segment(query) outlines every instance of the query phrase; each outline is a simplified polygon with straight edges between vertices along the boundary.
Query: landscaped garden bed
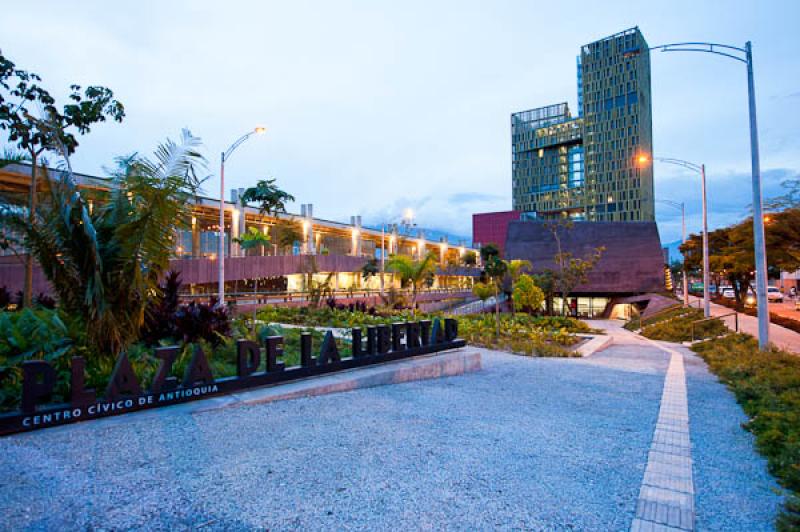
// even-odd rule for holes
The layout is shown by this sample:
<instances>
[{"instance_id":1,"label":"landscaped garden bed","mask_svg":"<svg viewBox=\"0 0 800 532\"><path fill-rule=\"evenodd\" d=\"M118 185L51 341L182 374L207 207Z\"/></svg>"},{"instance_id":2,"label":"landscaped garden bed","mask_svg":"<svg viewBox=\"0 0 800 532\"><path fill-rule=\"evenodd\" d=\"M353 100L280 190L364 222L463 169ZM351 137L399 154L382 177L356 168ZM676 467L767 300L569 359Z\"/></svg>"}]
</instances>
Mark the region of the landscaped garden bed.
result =
<instances>
[{"instance_id":1,"label":"landscaped garden bed","mask_svg":"<svg viewBox=\"0 0 800 532\"><path fill-rule=\"evenodd\" d=\"M459 322L459 336L470 344L530 356L557 356L561 357L578 356L573 350L582 339L578 335L592 332L591 328L583 322L569 317L551 316L536 317L523 313L512 314L502 313L500 317L500 336L496 334L495 316L491 314L482 314L454 316ZM318 309L269 307L258 312L257 319L268 323L301 325L309 327L337 327L352 328L411 321L415 319L432 319L443 317L438 313L419 313L413 314L409 311L372 311L347 310L323 307Z\"/></svg>"},{"instance_id":2,"label":"landscaped garden bed","mask_svg":"<svg viewBox=\"0 0 800 532\"><path fill-rule=\"evenodd\" d=\"M770 472L778 478L781 484L794 494L788 498L784 512L778 520L778 529L797 530L800 526L800 426L800 357L781 350L760 351L756 340L748 335L737 334L700 343L692 347L706 362L710 368L733 393L750 420L742 427L755 435L757 449L768 461Z\"/></svg>"},{"instance_id":3,"label":"landscaped garden bed","mask_svg":"<svg viewBox=\"0 0 800 532\"><path fill-rule=\"evenodd\" d=\"M720 319L705 320L703 311L699 309L682 307L678 306L664 311L647 319L640 321L637 317L625 324L625 328L629 330L636 330L641 327L640 334L650 339L677 342L685 342L706 339L729 334L730 331Z\"/></svg>"}]
</instances>

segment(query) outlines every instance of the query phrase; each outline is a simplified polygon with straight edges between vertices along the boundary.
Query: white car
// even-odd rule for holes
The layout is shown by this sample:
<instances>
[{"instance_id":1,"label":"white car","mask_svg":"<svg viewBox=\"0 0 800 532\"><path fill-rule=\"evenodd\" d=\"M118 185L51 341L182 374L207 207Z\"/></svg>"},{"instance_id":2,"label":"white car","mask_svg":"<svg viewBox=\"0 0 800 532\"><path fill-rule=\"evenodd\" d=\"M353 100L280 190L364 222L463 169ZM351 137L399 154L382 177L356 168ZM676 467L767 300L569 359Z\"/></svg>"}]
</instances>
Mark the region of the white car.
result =
<instances>
[{"instance_id":1,"label":"white car","mask_svg":"<svg viewBox=\"0 0 800 532\"><path fill-rule=\"evenodd\" d=\"M727 288L723 288L721 295L723 297L732 299L735 298L735 294L734 289L730 287L725 287Z\"/></svg>"},{"instance_id":2,"label":"white car","mask_svg":"<svg viewBox=\"0 0 800 532\"><path fill-rule=\"evenodd\" d=\"M783 302L784 297L780 290L776 287L770 286L767 289L767 297L768 301Z\"/></svg>"}]
</instances>

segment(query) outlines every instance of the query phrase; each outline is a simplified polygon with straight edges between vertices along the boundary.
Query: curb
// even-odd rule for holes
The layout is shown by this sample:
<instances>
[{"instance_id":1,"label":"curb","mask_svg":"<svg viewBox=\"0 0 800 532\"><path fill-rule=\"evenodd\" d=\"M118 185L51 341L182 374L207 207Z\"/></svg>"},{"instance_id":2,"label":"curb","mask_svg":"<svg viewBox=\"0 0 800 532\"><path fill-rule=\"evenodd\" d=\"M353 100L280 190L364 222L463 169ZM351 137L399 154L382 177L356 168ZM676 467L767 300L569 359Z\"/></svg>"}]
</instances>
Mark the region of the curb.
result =
<instances>
[{"instance_id":1,"label":"curb","mask_svg":"<svg viewBox=\"0 0 800 532\"><path fill-rule=\"evenodd\" d=\"M579 347L576 351L581 357L588 357L610 346L613 342L613 337L610 335L594 335L590 340Z\"/></svg>"},{"instance_id":2,"label":"curb","mask_svg":"<svg viewBox=\"0 0 800 532\"><path fill-rule=\"evenodd\" d=\"M246 406L300 398L318 396L372 387L461 375L481 370L481 355L477 352L467 353L460 349L435 355L388 363L373 367L361 368L320 377L311 378L212 399L206 404L194 409L191 413L204 413L237 406Z\"/></svg>"}]
</instances>

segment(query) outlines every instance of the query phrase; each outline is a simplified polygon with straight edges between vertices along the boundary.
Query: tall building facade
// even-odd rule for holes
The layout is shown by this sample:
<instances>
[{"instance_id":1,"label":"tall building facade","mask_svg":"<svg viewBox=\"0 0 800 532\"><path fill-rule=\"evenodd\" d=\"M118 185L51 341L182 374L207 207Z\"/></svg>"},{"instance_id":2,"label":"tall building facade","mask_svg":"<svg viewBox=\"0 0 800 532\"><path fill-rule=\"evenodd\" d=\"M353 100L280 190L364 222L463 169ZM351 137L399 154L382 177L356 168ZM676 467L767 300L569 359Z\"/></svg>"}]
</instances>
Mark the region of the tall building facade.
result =
<instances>
[{"instance_id":1,"label":"tall building facade","mask_svg":"<svg viewBox=\"0 0 800 532\"><path fill-rule=\"evenodd\" d=\"M590 221L654 221L654 200L652 158L652 130L649 46L637 27L583 46L577 62L578 96L578 116L573 116L567 102L511 114L512 149L512 186L513 208L539 219L569 218ZM646 155L645 162L640 162L641 155Z\"/></svg>"}]
</instances>

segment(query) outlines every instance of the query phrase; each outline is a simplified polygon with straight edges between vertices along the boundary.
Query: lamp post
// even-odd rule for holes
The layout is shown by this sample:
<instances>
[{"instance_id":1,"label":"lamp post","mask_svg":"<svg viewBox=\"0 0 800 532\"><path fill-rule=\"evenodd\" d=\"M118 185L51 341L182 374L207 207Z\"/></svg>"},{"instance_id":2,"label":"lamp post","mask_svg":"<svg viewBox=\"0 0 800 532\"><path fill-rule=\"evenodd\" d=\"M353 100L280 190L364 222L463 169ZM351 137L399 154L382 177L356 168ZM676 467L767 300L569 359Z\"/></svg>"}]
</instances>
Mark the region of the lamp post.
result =
<instances>
[{"instance_id":1,"label":"lamp post","mask_svg":"<svg viewBox=\"0 0 800 532\"><path fill-rule=\"evenodd\" d=\"M709 288L710 278L709 255L708 229L707 220L707 202L705 165L692 163L681 159L653 157L654 161L680 166L691 170L699 174L701 178L702 212L702 228L703 256L702 260L703 268L703 293L704 317L710 317L710 299ZM647 155L640 155L638 159L640 163L644 163L648 161ZM685 221L684 223L684 242L685 240ZM688 293L685 297L688 299Z\"/></svg>"},{"instance_id":2,"label":"lamp post","mask_svg":"<svg viewBox=\"0 0 800 532\"><path fill-rule=\"evenodd\" d=\"M263 127L256 127L254 130L247 133L238 139L225 151L221 153L220 180L219 230L218 263L218 297L220 306L225 304L224 298L225 294L224 284L225 280L224 266L225 252L225 241L224 220L225 202L224 198L225 192L225 188L224 173L226 160L230 158L234 150L254 134L262 134L267 130Z\"/></svg>"},{"instance_id":3,"label":"lamp post","mask_svg":"<svg viewBox=\"0 0 800 532\"><path fill-rule=\"evenodd\" d=\"M662 45L651 47L650 50L660 50L664 52L690 52L711 53L741 62L746 64L751 154L753 222L755 267L759 349L766 349L769 344L769 313L767 297L767 268L762 200L759 152L753 68L752 46L750 41L746 41L744 48L716 43L698 42L687 42Z\"/></svg>"},{"instance_id":4,"label":"lamp post","mask_svg":"<svg viewBox=\"0 0 800 532\"><path fill-rule=\"evenodd\" d=\"M684 202L677 202L670 200L655 200L661 203L680 209L682 218L682 243L686 242L685 206ZM684 259L682 272L683 296L684 307L689 307L688 279L686 265Z\"/></svg>"}]
</instances>

